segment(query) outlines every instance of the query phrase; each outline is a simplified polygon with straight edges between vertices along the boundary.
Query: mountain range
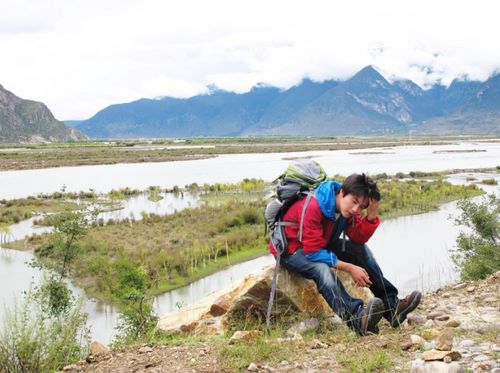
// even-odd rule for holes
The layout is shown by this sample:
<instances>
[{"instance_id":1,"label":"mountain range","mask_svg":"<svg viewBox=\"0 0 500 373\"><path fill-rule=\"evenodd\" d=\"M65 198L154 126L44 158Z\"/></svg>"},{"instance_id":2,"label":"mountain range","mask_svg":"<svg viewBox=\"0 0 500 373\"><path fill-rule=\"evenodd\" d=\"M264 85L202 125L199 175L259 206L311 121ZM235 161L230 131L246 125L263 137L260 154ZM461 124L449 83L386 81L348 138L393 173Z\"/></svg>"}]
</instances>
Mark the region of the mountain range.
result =
<instances>
[{"instance_id":1,"label":"mountain range","mask_svg":"<svg viewBox=\"0 0 500 373\"><path fill-rule=\"evenodd\" d=\"M416 134L461 134L500 135L500 73L483 82L463 80L455 80L447 87L440 85L424 90L410 80L397 80L390 82L372 66L367 66L349 79L341 82L332 80L317 82L305 79L298 85L286 90L260 85L242 94L213 89L209 93L185 99L166 97L159 99L141 99L134 102L112 105L100 111L88 120L66 122L91 137L98 138L225 136L305 136L407 134L409 130Z\"/></svg>"},{"instance_id":2,"label":"mountain range","mask_svg":"<svg viewBox=\"0 0 500 373\"><path fill-rule=\"evenodd\" d=\"M62 122L55 119L50 110L43 103L30 100L25 100L18 97L0 85L0 143L30 143L59 142L76 141L88 138L76 129L67 126Z\"/></svg>"}]
</instances>

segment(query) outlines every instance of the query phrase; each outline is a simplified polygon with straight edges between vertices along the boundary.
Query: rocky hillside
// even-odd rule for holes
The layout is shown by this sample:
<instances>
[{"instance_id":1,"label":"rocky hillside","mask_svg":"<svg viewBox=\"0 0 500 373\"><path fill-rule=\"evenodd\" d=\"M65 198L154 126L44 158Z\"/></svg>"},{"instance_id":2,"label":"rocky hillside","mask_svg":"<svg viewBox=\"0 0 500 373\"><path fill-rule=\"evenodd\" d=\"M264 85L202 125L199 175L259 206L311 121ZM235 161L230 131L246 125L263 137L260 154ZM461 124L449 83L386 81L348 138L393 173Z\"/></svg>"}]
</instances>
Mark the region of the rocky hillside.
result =
<instances>
[{"instance_id":1,"label":"rocky hillside","mask_svg":"<svg viewBox=\"0 0 500 373\"><path fill-rule=\"evenodd\" d=\"M428 90L424 90L410 80L388 81L375 67L367 66L349 79L341 82L333 81L315 82L307 79L287 90L258 85L248 92L241 94L213 89L210 93L185 99L167 97L160 99L143 99L133 102L109 106L85 121L67 121L91 137L100 138L222 136L305 136L408 134L410 130L415 134L467 134L500 135L500 75L495 75L485 82L456 80L448 87L438 85Z\"/></svg>"},{"instance_id":2,"label":"rocky hillside","mask_svg":"<svg viewBox=\"0 0 500 373\"><path fill-rule=\"evenodd\" d=\"M5 89L0 84L0 143L31 143L58 142L82 140L87 136L55 119L51 112L43 103L29 100L25 100L18 97Z\"/></svg>"},{"instance_id":3,"label":"rocky hillside","mask_svg":"<svg viewBox=\"0 0 500 373\"><path fill-rule=\"evenodd\" d=\"M380 334L366 337L356 337L334 317L316 318L304 314L290 327L266 336L260 330L232 331L225 336L206 336L173 338L166 344L141 344L137 346L110 351L97 344L93 344L91 354L86 360L65 368L66 372L229 372L237 371L256 372L366 372L370 371L387 372L500 372L500 271L486 280L460 283L447 286L425 295L421 304L417 309L399 329L392 329L385 321L381 323ZM222 307L211 307L211 312L220 316ZM193 333L193 329L186 328L184 333ZM247 284L247 290L253 288Z\"/></svg>"}]
</instances>

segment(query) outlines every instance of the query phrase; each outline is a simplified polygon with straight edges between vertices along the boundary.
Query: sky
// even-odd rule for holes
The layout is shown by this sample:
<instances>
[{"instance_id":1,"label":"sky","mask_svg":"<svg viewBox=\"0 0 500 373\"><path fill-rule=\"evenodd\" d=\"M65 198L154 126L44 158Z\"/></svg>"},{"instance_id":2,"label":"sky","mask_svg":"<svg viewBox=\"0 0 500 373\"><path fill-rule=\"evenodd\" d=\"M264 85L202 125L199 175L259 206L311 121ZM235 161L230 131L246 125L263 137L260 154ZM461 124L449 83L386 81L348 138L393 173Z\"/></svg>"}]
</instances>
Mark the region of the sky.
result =
<instances>
[{"instance_id":1,"label":"sky","mask_svg":"<svg viewBox=\"0 0 500 373\"><path fill-rule=\"evenodd\" d=\"M134 101L140 98L186 97L209 92L209 86L236 92L245 92L258 83L286 89L297 84L305 77L319 82L327 79L346 80L366 65L374 65L389 79L410 79L425 89L434 84L449 85L454 78L484 80L500 70L500 42L499 1L399 0L300 1L286 0L0 0L0 85L20 97L44 102L59 120L87 119L110 104Z\"/></svg>"}]
</instances>

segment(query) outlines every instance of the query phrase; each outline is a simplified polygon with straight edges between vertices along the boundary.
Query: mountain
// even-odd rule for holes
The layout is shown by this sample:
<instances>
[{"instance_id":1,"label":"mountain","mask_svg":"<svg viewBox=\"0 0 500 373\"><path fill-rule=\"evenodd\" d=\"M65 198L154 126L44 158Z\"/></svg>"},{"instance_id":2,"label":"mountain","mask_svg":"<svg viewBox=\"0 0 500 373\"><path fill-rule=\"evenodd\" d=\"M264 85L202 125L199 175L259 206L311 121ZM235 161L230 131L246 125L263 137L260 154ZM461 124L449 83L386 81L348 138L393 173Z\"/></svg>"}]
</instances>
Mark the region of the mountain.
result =
<instances>
[{"instance_id":1,"label":"mountain","mask_svg":"<svg viewBox=\"0 0 500 373\"><path fill-rule=\"evenodd\" d=\"M496 74L483 83L475 81L454 81L443 94L441 100L445 111L445 115L432 118L416 128L418 132L424 134L461 134L484 135L496 135L500 134L500 74Z\"/></svg>"},{"instance_id":2,"label":"mountain","mask_svg":"<svg viewBox=\"0 0 500 373\"><path fill-rule=\"evenodd\" d=\"M372 66L367 66L349 79L341 82L331 80L320 82L305 79L299 84L286 90L259 85L246 93L240 94L219 90L185 99L167 97L158 100L142 99L130 103L108 106L86 121L72 123L75 127L92 137L104 138L115 137L181 137L204 136L298 136L407 134L410 129L415 133L450 134L499 134L498 119L500 115L500 82L496 76L485 82L454 80L449 87L437 85L428 90L424 90L410 80L398 80L390 82Z\"/></svg>"},{"instance_id":3,"label":"mountain","mask_svg":"<svg viewBox=\"0 0 500 373\"><path fill-rule=\"evenodd\" d=\"M113 105L99 112L88 120L78 124L77 128L92 137L164 137L209 136L238 136L247 127L257 123L270 104L280 93L279 89L271 87L257 86L247 93L239 94L218 90L206 95L199 95L186 99L164 98L159 100L143 99L127 104Z\"/></svg>"},{"instance_id":4,"label":"mountain","mask_svg":"<svg viewBox=\"0 0 500 373\"><path fill-rule=\"evenodd\" d=\"M29 100L22 99L5 89L0 84L0 143L29 143L52 142L79 140L85 139L87 137L75 129L68 127L63 123L55 119L51 112L43 103Z\"/></svg>"},{"instance_id":5,"label":"mountain","mask_svg":"<svg viewBox=\"0 0 500 373\"><path fill-rule=\"evenodd\" d=\"M422 89L410 81L401 81L391 85L373 66L367 66L350 79L338 84L324 93L293 116L286 122L279 126L268 130L267 134L279 134L288 133L294 135L344 135L398 133L406 129L408 123L409 124L438 112L432 103L425 95Z\"/></svg>"}]
</instances>

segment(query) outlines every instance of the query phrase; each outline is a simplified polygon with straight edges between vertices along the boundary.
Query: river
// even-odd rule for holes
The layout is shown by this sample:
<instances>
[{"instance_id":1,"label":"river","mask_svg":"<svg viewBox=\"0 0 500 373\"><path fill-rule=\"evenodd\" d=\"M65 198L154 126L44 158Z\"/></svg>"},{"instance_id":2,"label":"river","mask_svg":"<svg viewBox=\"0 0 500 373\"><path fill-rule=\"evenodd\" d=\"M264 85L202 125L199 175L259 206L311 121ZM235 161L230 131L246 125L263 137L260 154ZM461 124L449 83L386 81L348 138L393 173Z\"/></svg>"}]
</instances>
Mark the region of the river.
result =
<instances>
[{"instance_id":1,"label":"river","mask_svg":"<svg viewBox=\"0 0 500 373\"><path fill-rule=\"evenodd\" d=\"M158 185L163 188L192 183L235 182L247 177L255 177L271 180L282 172L288 161L282 158L311 156L322 164L329 174L347 174L351 172L385 173L406 172L417 170L430 171L458 168L494 167L500 163L500 143L457 143L450 145L385 148L356 151L305 152L297 153L228 155L206 160L126 165L92 166L38 170L0 172L0 198L12 198L53 192L65 185L67 190L76 191L92 189L105 192L113 188L127 187L144 189L151 185ZM456 214L455 202L443 205L438 211L384 221L370 241L370 246L386 275L400 290L403 295L412 289L429 290L456 279L457 275L449 258L449 251L454 245L458 230L449 217ZM264 256L253 261L239 264L182 288L156 297L155 306L159 315L180 307L195 303L209 293L237 283L250 273L274 261L270 256ZM31 281L39 281L41 272L25 264L33 257L31 253L0 249L0 301L9 306L27 289ZM88 313L93 338L105 343L111 342L117 320L116 309L106 304L86 299L85 309ZM134 214L156 208L158 213L167 213L196 204L196 198L187 195L185 200L168 200L161 202L163 207L137 197L128 207ZM10 231L15 239L32 232L30 222L22 222ZM468 177L486 178L492 175L478 175L463 174L451 176L451 182L464 183ZM498 192L498 186L487 187L489 192ZM456 152L473 149L482 151L462 153ZM77 294L82 294L82 290L72 287ZM0 310L0 319L3 314L3 306Z\"/></svg>"}]
</instances>

